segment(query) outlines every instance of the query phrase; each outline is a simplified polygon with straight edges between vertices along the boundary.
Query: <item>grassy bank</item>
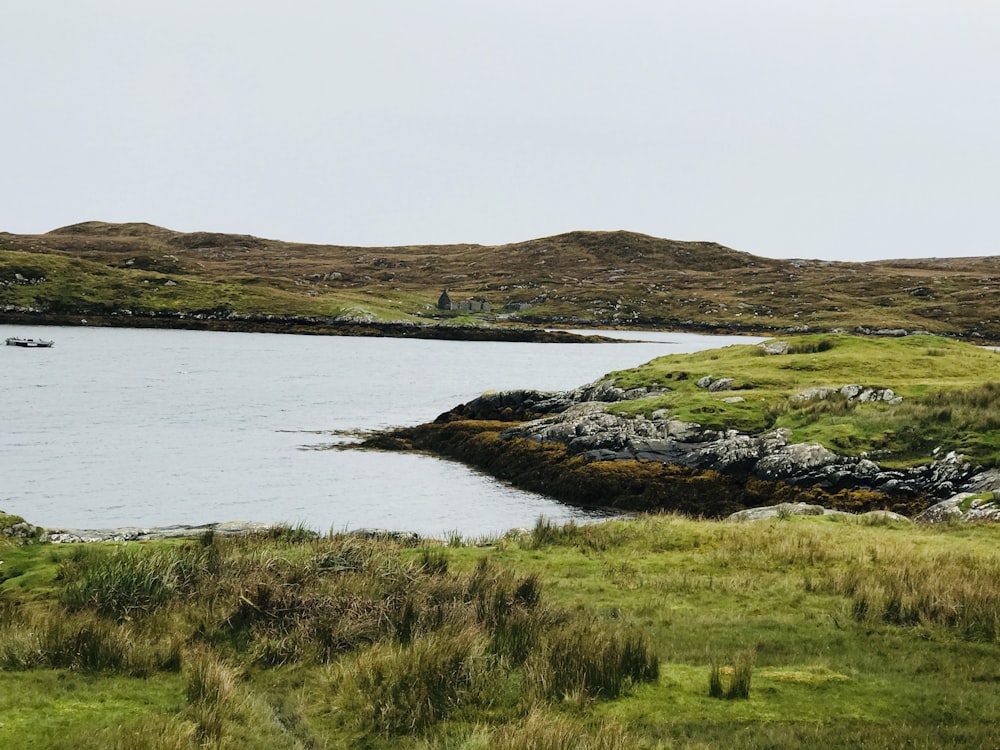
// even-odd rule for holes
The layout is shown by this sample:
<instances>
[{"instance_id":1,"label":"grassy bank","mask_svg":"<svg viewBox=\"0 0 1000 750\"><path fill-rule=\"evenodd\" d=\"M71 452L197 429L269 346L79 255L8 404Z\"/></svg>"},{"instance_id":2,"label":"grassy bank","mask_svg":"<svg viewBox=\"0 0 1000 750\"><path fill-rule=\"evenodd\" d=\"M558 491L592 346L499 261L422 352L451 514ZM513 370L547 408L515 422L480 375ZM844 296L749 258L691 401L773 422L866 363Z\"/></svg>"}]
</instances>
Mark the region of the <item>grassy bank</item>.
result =
<instances>
[{"instance_id":1,"label":"grassy bank","mask_svg":"<svg viewBox=\"0 0 1000 750\"><path fill-rule=\"evenodd\" d=\"M746 524L692 521L672 515L587 526L538 526L478 545L455 538L452 546L401 547L394 543L339 536L312 539L296 528L236 539L207 536L197 542L78 546L4 545L0 602L0 745L7 747L459 748L988 747L999 739L1000 704L992 687L1000 677L1000 531L992 526L871 525L847 518L796 518Z\"/></svg>"},{"instance_id":2,"label":"grassy bank","mask_svg":"<svg viewBox=\"0 0 1000 750\"><path fill-rule=\"evenodd\" d=\"M667 409L671 416L720 429L736 428L753 433L775 428L790 428L794 442L818 442L841 454L876 452L880 460L903 464L930 460L934 449L964 453L974 464L995 465L1000 459L1000 353L941 337L916 335L886 340L841 334L813 335L782 338L789 345L787 353L767 356L759 346L738 346L659 358L635 369L609 374L622 389L640 386L668 388L663 396L626 402L611 408L620 413L649 415L659 409ZM849 383L880 391L890 389L902 402L852 400L839 393L808 397L810 389L840 389ZM713 392L696 384L704 377L734 379L724 392ZM735 396L741 400L729 403L725 399Z\"/></svg>"}]
</instances>

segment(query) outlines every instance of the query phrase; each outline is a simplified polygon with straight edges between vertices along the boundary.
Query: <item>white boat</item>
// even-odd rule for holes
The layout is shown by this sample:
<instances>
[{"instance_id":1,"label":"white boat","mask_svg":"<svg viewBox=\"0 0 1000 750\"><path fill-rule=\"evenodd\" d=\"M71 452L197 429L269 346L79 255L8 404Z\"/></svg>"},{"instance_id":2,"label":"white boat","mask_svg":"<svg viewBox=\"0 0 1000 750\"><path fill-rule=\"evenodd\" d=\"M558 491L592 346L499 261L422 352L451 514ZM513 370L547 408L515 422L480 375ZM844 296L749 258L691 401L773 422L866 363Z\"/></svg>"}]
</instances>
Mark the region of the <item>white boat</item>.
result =
<instances>
[{"instance_id":1,"label":"white boat","mask_svg":"<svg viewBox=\"0 0 1000 750\"><path fill-rule=\"evenodd\" d=\"M48 348L54 346L54 341L30 338L12 337L8 337L6 340L6 345L11 346L15 346L31 348Z\"/></svg>"}]
</instances>

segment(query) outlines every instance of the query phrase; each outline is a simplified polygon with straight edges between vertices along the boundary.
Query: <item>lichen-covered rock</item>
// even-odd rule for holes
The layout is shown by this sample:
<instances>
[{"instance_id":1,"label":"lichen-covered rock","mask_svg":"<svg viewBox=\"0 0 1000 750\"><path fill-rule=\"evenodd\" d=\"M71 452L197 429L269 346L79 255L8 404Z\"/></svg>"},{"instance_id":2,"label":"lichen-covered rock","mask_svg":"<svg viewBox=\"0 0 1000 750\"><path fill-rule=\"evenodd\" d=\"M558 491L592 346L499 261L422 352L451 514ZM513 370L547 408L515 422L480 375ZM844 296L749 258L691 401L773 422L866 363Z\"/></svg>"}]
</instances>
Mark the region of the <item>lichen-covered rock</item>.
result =
<instances>
[{"instance_id":1,"label":"lichen-covered rock","mask_svg":"<svg viewBox=\"0 0 1000 750\"><path fill-rule=\"evenodd\" d=\"M636 460L653 461L700 470L709 470L837 492L844 490L861 490L942 500L963 489L975 471L961 456L951 453L927 466L886 470L867 457L838 455L817 443L790 443L790 432L778 429L757 436L734 430L722 431L671 418L662 412L652 419L607 413L603 402L575 403L562 412L514 426L500 433L501 439L526 438L542 443L562 443L570 454L598 461Z\"/></svg>"},{"instance_id":2,"label":"lichen-covered rock","mask_svg":"<svg viewBox=\"0 0 1000 750\"><path fill-rule=\"evenodd\" d=\"M774 518L794 516L817 516L829 513L823 506L804 503L783 503L777 505L746 509L730 515L726 520L740 522L764 520Z\"/></svg>"},{"instance_id":3,"label":"lichen-covered rock","mask_svg":"<svg viewBox=\"0 0 1000 750\"><path fill-rule=\"evenodd\" d=\"M773 356L776 355L783 355L788 353L790 349L790 345L787 341L775 340L763 342L757 345L765 355Z\"/></svg>"},{"instance_id":4,"label":"lichen-covered rock","mask_svg":"<svg viewBox=\"0 0 1000 750\"><path fill-rule=\"evenodd\" d=\"M0 510L0 535L5 538L22 542L31 542L40 539L44 533L43 529L27 522L21 516L8 514Z\"/></svg>"},{"instance_id":5,"label":"lichen-covered rock","mask_svg":"<svg viewBox=\"0 0 1000 750\"><path fill-rule=\"evenodd\" d=\"M817 443L797 443L786 445L779 450L765 457L757 464L756 473L760 476L766 478L784 478L804 469L813 469L834 464L840 462L841 458L825 447Z\"/></svg>"},{"instance_id":6,"label":"lichen-covered rock","mask_svg":"<svg viewBox=\"0 0 1000 750\"><path fill-rule=\"evenodd\" d=\"M918 515L914 520L925 523L938 523L948 521L970 522L975 521L1000 521L1000 495L989 491L980 493L960 492L947 499L932 506Z\"/></svg>"},{"instance_id":7,"label":"lichen-covered rock","mask_svg":"<svg viewBox=\"0 0 1000 750\"><path fill-rule=\"evenodd\" d=\"M834 394L839 392L839 389L832 387L815 387L804 390L791 398L797 401L805 401L822 400L827 398Z\"/></svg>"},{"instance_id":8,"label":"lichen-covered rock","mask_svg":"<svg viewBox=\"0 0 1000 750\"><path fill-rule=\"evenodd\" d=\"M912 523L912 520L903 515L892 511L884 510L873 510L859 515L858 518L870 523L893 522Z\"/></svg>"}]
</instances>

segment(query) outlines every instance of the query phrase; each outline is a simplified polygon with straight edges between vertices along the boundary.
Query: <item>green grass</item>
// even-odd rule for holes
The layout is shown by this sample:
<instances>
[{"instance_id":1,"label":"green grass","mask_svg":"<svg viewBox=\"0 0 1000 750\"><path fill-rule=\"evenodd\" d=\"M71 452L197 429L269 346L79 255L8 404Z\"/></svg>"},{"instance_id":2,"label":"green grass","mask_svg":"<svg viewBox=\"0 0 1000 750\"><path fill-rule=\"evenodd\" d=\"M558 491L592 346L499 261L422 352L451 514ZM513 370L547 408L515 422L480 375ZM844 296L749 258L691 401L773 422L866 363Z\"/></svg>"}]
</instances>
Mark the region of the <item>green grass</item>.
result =
<instances>
[{"instance_id":1,"label":"green grass","mask_svg":"<svg viewBox=\"0 0 1000 750\"><path fill-rule=\"evenodd\" d=\"M612 405L611 412L648 415L663 408L673 417L718 429L740 429L751 433L786 427L796 442L818 442L843 455L877 450L880 460L902 464L931 460L932 452L954 450L983 465L996 465L1000 459L1000 353L940 337L920 335L889 339L876 339L847 335L818 334L786 338L792 348L788 354L765 356L758 346L739 345L692 354L662 357L634 369L609 374L623 389L641 386L669 389L664 395ZM837 393L825 399L797 400L798 394L815 387L840 387L849 384L892 390L903 399L901 404L849 402ZM694 384L704 376L735 379L730 389L713 393ZM723 399L735 397L743 399L732 404Z\"/></svg>"},{"instance_id":2,"label":"green grass","mask_svg":"<svg viewBox=\"0 0 1000 750\"><path fill-rule=\"evenodd\" d=\"M0 558L18 563L0 590L0 747L542 748L885 747L992 746L997 738L1000 707L993 688L1000 679L1000 528L985 525L919 526L837 517L792 518L741 524L650 516L586 526L539 524L530 532L500 536L488 547L401 546L346 537L207 538L203 541L57 548L47 545L0 547ZM155 607L122 610L66 603L66 592L89 578L102 557L110 570L170 564L176 572L175 591ZM119 588L148 591L143 578L119 573Z\"/></svg>"}]
</instances>

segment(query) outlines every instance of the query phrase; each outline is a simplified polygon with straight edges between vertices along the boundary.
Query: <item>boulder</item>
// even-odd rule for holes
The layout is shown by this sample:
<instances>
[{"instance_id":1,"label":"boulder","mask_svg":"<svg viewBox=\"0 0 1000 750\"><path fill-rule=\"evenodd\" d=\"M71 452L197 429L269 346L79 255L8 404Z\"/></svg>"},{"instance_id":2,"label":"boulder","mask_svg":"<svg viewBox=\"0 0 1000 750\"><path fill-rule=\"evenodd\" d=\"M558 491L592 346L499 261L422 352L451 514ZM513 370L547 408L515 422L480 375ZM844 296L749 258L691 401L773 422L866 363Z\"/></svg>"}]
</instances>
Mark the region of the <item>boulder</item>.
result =
<instances>
[{"instance_id":1,"label":"boulder","mask_svg":"<svg viewBox=\"0 0 1000 750\"><path fill-rule=\"evenodd\" d=\"M708 388L709 391L714 392L730 390L734 381L734 378L721 378L711 382Z\"/></svg>"},{"instance_id":2,"label":"boulder","mask_svg":"<svg viewBox=\"0 0 1000 750\"><path fill-rule=\"evenodd\" d=\"M792 397L795 401L804 401L823 400L840 391L834 387L814 387L805 390Z\"/></svg>"},{"instance_id":3,"label":"boulder","mask_svg":"<svg viewBox=\"0 0 1000 750\"><path fill-rule=\"evenodd\" d=\"M788 353L790 349L790 345L787 341L775 340L763 342L757 345L765 355L773 356L776 355L783 355Z\"/></svg>"},{"instance_id":4,"label":"boulder","mask_svg":"<svg viewBox=\"0 0 1000 750\"><path fill-rule=\"evenodd\" d=\"M937 523L951 521L969 522L976 521L1000 521L1000 497L992 492L973 493L969 492L960 492L947 499L932 506L916 516L915 521L925 523Z\"/></svg>"},{"instance_id":5,"label":"boulder","mask_svg":"<svg viewBox=\"0 0 1000 750\"><path fill-rule=\"evenodd\" d=\"M873 510L859 515L858 518L870 523L893 522L899 522L912 523L911 519L898 513L886 510Z\"/></svg>"},{"instance_id":6,"label":"boulder","mask_svg":"<svg viewBox=\"0 0 1000 750\"><path fill-rule=\"evenodd\" d=\"M822 506L804 503L783 503L777 505L746 509L730 515L726 520L739 522L763 520L774 518L794 516L815 516L824 515L829 512Z\"/></svg>"}]
</instances>

